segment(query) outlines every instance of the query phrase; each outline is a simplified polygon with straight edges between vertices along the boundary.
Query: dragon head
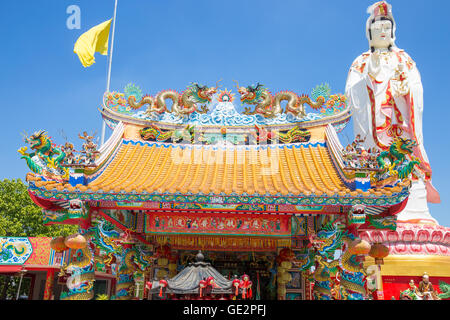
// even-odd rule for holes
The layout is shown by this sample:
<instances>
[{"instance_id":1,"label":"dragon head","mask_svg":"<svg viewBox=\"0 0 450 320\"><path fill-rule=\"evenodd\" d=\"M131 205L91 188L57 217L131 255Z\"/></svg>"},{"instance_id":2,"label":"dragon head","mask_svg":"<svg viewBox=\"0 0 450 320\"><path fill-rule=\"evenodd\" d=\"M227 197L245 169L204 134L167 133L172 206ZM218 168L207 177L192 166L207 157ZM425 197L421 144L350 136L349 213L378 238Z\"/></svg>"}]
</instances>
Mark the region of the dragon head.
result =
<instances>
[{"instance_id":1,"label":"dragon head","mask_svg":"<svg viewBox=\"0 0 450 320\"><path fill-rule=\"evenodd\" d=\"M212 98L217 91L217 90L219 86L218 84L221 80L217 81L217 82L215 87L211 87L199 85L198 83L194 83L187 88L191 91L193 99L197 103L207 103L211 102Z\"/></svg>"},{"instance_id":2,"label":"dragon head","mask_svg":"<svg viewBox=\"0 0 450 320\"><path fill-rule=\"evenodd\" d=\"M397 138L393 143L398 151L399 152L405 154L412 154L413 152L413 148L417 146L417 144L415 140L409 139Z\"/></svg>"},{"instance_id":3,"label":"dragon head","mask_svg":"<svg viewBox=\"0 0 450 320\"><path fill-rule=\"evenodd\" d=\"M40 132L36 132L29 137L25 137L24 141L29 144L30 144L31 149L38 150L43 148L48 140L47 132L43 130L38 131Z\"/></svg>"},{"instance_id":4,"label":"dragon head","mask_svg":"<svg viewBox=\"0 0 450 320\"><path fill-rule=\"evenodd\" d=\"M257 85L250 85L246 87L239 87L239 83L235 80L237 88L240 95L240 98L241 102L246 102L250 104L255 104L259 102L261 98L262 94L265 90L264 85L257 83Z\"/></svg>"}]
</instances>

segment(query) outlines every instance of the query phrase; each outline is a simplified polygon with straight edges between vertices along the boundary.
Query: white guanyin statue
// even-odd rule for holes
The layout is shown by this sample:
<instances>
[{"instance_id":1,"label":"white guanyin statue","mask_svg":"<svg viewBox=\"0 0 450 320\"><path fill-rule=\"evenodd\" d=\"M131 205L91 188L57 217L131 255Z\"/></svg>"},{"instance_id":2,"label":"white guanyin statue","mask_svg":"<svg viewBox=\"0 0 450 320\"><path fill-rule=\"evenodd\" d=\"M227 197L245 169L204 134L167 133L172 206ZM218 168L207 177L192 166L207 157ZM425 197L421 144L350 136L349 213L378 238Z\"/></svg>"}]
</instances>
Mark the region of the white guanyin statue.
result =
<instances>
[{"instance_id":1,"label":"white guanyin statue","mask_svg":"<svg viewBox=\"0 0 450 320\"><path fill-rule=\"evenodd\" d=\"M422 130L423 98L423 89L420 75L415 63L405 51L396 47L395 42L396 25L391 10L391 5L384 1L379 1L368 8L369 17L366 24L366 35L369 42L370 50L362 54L354 60L349 72L346 85L346 94L353 112L354 134L366 139L363 144L367 148L387 149L394 138L398 137L412 139L417 142L413 155L421 160L420 170L414 177L407 205L398 216L398 221L407 221L413 223L438 223L429 213L427 202L440 203L440 195L431 183L431 169L427 155L425 151Z\"/></svg>"}]
</instances>

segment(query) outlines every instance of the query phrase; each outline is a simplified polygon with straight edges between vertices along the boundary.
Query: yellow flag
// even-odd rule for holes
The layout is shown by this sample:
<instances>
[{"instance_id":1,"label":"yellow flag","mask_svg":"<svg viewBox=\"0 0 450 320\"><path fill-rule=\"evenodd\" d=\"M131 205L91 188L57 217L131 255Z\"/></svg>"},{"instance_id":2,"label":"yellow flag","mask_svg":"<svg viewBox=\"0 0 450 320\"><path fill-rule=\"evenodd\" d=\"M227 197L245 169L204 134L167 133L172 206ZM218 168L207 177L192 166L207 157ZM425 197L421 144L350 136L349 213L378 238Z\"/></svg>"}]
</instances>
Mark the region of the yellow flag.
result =
<instances>
[{"instance_id":1,"label":"yellow flag","mask_svg":"<svg viewBox=\"0 0 450 320\"><path fill-rule=\"evenodd\" d=\"M94 55L96 51L103 55L108 55L108 48L109 34L112 18L92 28L86 32L81 35L76 42L74 47L74 51L78 56L81 62L84 67L88 67L95 63Z\"/></svg>"}]
</instances>

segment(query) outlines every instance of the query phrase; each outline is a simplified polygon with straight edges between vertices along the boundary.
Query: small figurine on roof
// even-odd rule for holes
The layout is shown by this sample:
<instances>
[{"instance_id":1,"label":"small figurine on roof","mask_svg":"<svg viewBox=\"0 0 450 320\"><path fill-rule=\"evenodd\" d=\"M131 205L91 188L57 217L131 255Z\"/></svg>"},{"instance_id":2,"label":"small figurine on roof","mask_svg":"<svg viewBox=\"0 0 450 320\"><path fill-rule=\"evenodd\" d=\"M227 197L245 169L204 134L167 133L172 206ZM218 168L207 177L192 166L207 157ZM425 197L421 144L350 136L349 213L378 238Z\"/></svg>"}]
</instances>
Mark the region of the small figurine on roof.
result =
<instances>
[{"instance_id":1,"label":"small figurine on roof","mask_svg":"<svg viewBox=\"0 0 450 320\"><path fill-rule=\"evenodd\" d=\"M68 142L66 142L64 146L62 148L63 151L66 155L64 160L65 164L72 164L76 163L76 158L74 152L74 146L72 143Z\"/></svg>"},{"instance_id":2,"label":"small figurine on roof","mask_svg":"<svg viewBox=\"0 0 450 320\"><path fill-rule=\"evenodd\" d=\"M79 138L85 141L82 146L83 149L82 153L85 153L84 162L85 165L89 165L94 164L94 163L100 152L97 150L97 146L98 145L93 142L94 136L95 134L91 136L85 131L84 130L83 135L79 134Z\"/></svg>"}]
</instances>

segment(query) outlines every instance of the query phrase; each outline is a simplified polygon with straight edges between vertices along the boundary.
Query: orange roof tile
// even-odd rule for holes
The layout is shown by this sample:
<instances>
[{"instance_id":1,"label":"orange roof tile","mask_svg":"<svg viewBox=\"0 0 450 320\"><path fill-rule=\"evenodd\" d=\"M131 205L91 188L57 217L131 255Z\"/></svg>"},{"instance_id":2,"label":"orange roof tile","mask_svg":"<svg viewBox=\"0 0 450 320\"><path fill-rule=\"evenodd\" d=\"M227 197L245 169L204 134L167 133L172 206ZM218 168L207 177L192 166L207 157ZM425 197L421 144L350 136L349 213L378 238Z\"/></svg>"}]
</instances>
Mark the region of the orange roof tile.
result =
<instances>
[{"instance_id":1,"label":"orange roof tile","mask_svg":"<svg viewBox=\"0 0 450 320\"><path fill-rule=\"evenodd\" d=\"M326 194L331 195L346 189L333 166L328 149L321 143L266 146L229 146L225 147L173 145L150 142L146 143L124 140L117 154L103 172L87 185L87 190L110 192L124 192L173 193L178 192L185 193L244 194L303 194Z\"/></svg>"}]
</instances>

